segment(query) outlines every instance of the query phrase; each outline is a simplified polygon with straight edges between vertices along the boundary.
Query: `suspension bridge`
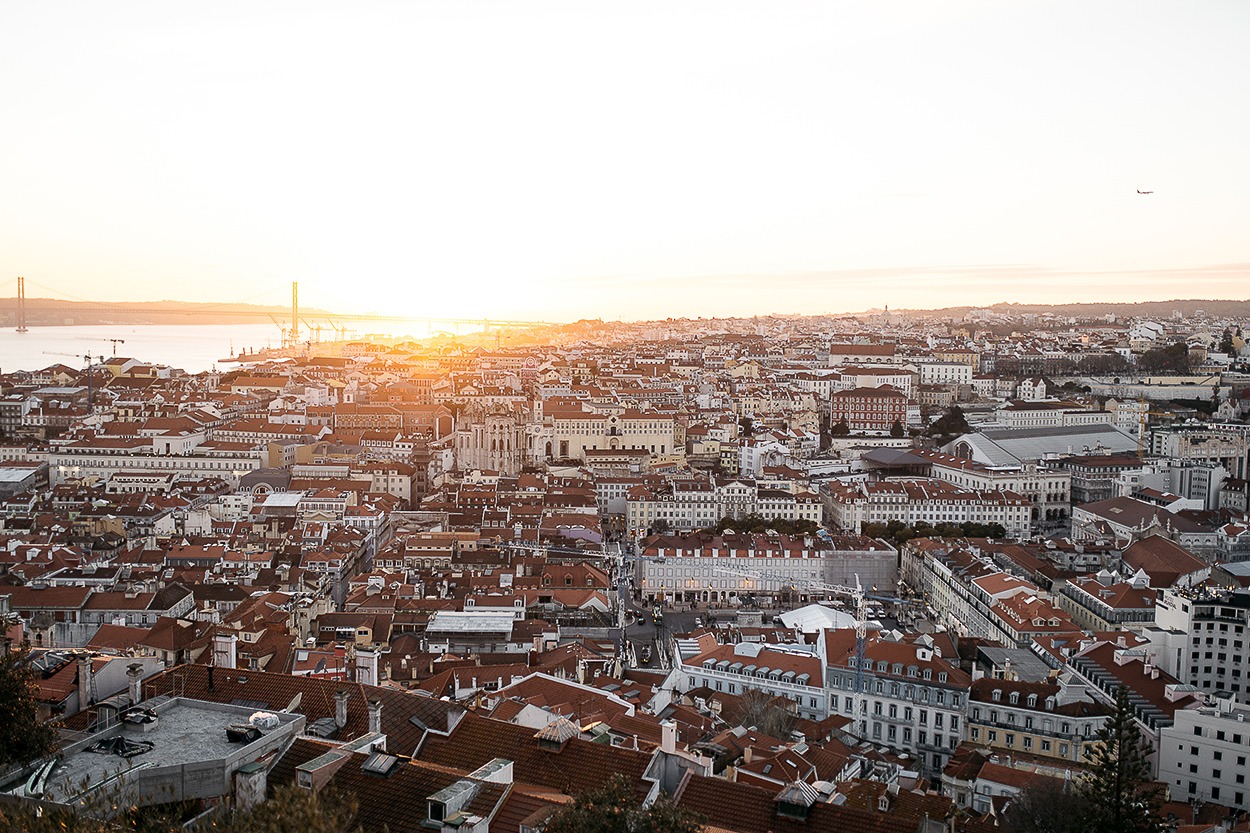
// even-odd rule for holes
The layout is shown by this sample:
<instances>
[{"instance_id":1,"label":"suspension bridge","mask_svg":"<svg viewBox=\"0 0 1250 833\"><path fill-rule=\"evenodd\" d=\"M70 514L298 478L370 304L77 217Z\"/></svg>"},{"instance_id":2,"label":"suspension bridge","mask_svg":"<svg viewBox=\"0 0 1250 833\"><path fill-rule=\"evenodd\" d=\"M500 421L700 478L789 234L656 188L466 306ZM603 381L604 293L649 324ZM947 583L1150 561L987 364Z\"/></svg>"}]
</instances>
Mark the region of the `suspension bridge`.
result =
<instances>
[{"instance_id":1,"label":"suspension bridge","mask_svg":"<svg viewBox=\"0 0 1250 833\"><path fill-rule=\"evenodd\" d=\"M94 314L132 314L139 312L156 316L214 317L246 319L269 319L281 330L284 346L302 343L305 334L321 336L322 322L339 337L345 337L348 323L377 322L424 322L432 334L436 327L452 327L457 335L463 326L483 331L520 330L551 326L553 322L484 318L479 319L435 317L405 312L385 313L344 313L315 310L300 312L299 282L292 282L289 319L275 307L258 306L249 302L260 296L239 301L210 304L172 305L167 302L146 302L141 305L83 299L61 290L42 285L20 276L0 284L0 291L11 285L15 286L14 296L0 298L0 322L10 323L18 332L27 332L30 324L28 313L46 310L48 303L65 302L86 305L77 309ZM29 299L32 303L29 309L26 289L28 284L55 297Z\"/></svg>"}]
</instances>

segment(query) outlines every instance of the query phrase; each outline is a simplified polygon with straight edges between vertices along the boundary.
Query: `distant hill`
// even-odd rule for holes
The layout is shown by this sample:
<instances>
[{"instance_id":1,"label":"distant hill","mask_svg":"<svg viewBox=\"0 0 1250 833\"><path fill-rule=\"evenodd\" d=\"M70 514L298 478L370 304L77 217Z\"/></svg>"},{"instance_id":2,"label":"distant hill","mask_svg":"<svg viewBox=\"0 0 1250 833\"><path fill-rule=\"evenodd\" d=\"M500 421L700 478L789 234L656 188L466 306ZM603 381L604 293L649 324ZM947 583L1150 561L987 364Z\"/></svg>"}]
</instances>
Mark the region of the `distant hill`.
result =
<instances>
[{"instance_id":1,"label":"distant hill","mask_svg":"<svg viewBox=\"0 0 1250 833\"><path fill-rule=\"evenodd\" d=\"M25 307L27 326L99 325L108 324L226 324L265 323L271 316L289 325L290 306L266 306L232 303L194 303L174 301L139 302L80 302L41 298L27 298ZM0 326L11 327L16 324L17 298L0 299ZM301 316L317 317L329 315L324 309L301 309Z\"/></svg>"},{"instance_id":2,"label":"distant hill","mask_svg":"<svg viewBox=\"0 0 1250 833\"><path fill-rule=\"evenodd\" d=\"M1006 315L1047 314L1064 317L1095 318L1113 314L1121 318L1167 318L1176 310L1188 318L1201 309L1209 317L1226 318L1250 318L1250 300L1189 299L1183 300L1151 301L1134 303L1078 303L1049 305L1035 304L1000 303L988 306L964 306L925 310L896 310L901 313L942 317L964 317L973 309L986 309Z\"/></svg>"}]
</instances>

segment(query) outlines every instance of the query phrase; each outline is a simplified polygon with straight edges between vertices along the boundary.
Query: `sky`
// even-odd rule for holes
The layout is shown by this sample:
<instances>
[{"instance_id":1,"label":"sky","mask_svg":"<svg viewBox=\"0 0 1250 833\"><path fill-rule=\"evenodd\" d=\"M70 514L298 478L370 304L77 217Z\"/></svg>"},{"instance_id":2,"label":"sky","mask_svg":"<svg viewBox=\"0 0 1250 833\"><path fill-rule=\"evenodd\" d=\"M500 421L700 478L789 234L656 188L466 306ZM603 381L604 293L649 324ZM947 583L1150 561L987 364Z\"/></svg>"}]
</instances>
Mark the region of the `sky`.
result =
<instances>
[{"instance_id":1,"label":"sky","mask_svg":"<svg viewBox=\"0 0 1250 833\"><path fill-rule=\"evenodd\" d=\"M29 295L84 299L287 303L295 280L304 305L348 311L555 321L831 312L971 305L1250 297L1250 59L1250 2L941 0L633 2L379 2L75 2L3 4L0 20L0 295L13 295L13 277L27 276Z\"/></svg>"}]
</instances>

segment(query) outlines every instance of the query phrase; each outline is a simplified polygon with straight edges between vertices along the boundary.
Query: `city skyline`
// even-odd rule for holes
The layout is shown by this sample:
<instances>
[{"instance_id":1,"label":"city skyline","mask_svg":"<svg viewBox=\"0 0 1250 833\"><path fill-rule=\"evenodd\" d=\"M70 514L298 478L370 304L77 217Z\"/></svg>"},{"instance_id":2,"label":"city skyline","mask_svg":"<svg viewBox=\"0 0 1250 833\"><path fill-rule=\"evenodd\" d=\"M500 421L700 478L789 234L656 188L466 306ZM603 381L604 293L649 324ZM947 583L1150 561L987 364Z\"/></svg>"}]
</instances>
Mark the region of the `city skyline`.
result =
<instances>
[{"instance_id":1,"label":"city skyline","mask_svg":"<svg viewBox=\"0 0 1250 833\"><path fill-rule=\"evenodd\" d=\"M70 299L283 303L294 279L311 305L346 312L378 312L404 305L415 314L548 320L662 318L1026 303L1108 302L1243 297L1250 278L1244 137L1250 117L1230 104L1250 78L1238 47L1250 10L1228 3L1010 4L791 4L781 11L743 3L644 4L606 11L569 3L442 5L219 4L208 10L139 3L13 9L0 36L0 92L17 129L0 136L0 180L7 194L0 226L0 274L58 288Z\"/></svg>"}]
</instances>

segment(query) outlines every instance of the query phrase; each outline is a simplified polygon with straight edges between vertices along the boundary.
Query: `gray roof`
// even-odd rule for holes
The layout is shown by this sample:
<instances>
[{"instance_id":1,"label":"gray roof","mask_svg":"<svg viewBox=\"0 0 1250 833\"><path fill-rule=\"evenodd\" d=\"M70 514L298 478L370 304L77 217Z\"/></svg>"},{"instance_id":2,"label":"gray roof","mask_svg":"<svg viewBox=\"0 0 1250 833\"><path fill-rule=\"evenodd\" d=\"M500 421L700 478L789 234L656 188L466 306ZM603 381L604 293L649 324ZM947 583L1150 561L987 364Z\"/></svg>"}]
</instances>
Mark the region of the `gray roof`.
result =
<instances>
[{"instance_id":1,"label":"gray roof","mask_svg":"<svg viewBox=\"0 0 1250 833\"><path fill-rule=\"evenodd\" d=\"M942 452L952 454L959 443L968 443L974 450L973 459L991 466L1012 466L1058 456L1092 453L1100 447L1107 453L1136 452L1138 440L1135 436L1115 426L1107 424L1020 429L987 429L980 432L964 435L943 446Z\"/></svg>"},{"instance_id":2,"label":"gray roof","mask_svg":"<svg viewBox=\"0 0 1250 833\"><path fill-rule=\"evenodd\" d=\"M979 654L997 668L1004 668L1008 659L1011 664L1011 669L1018 679L1029 682L1039 682L1048 680L1051 670L1049 666L1027 648L1003 648L988 646L982 646L978 648Z\"/></svg>"}]
</instances>

